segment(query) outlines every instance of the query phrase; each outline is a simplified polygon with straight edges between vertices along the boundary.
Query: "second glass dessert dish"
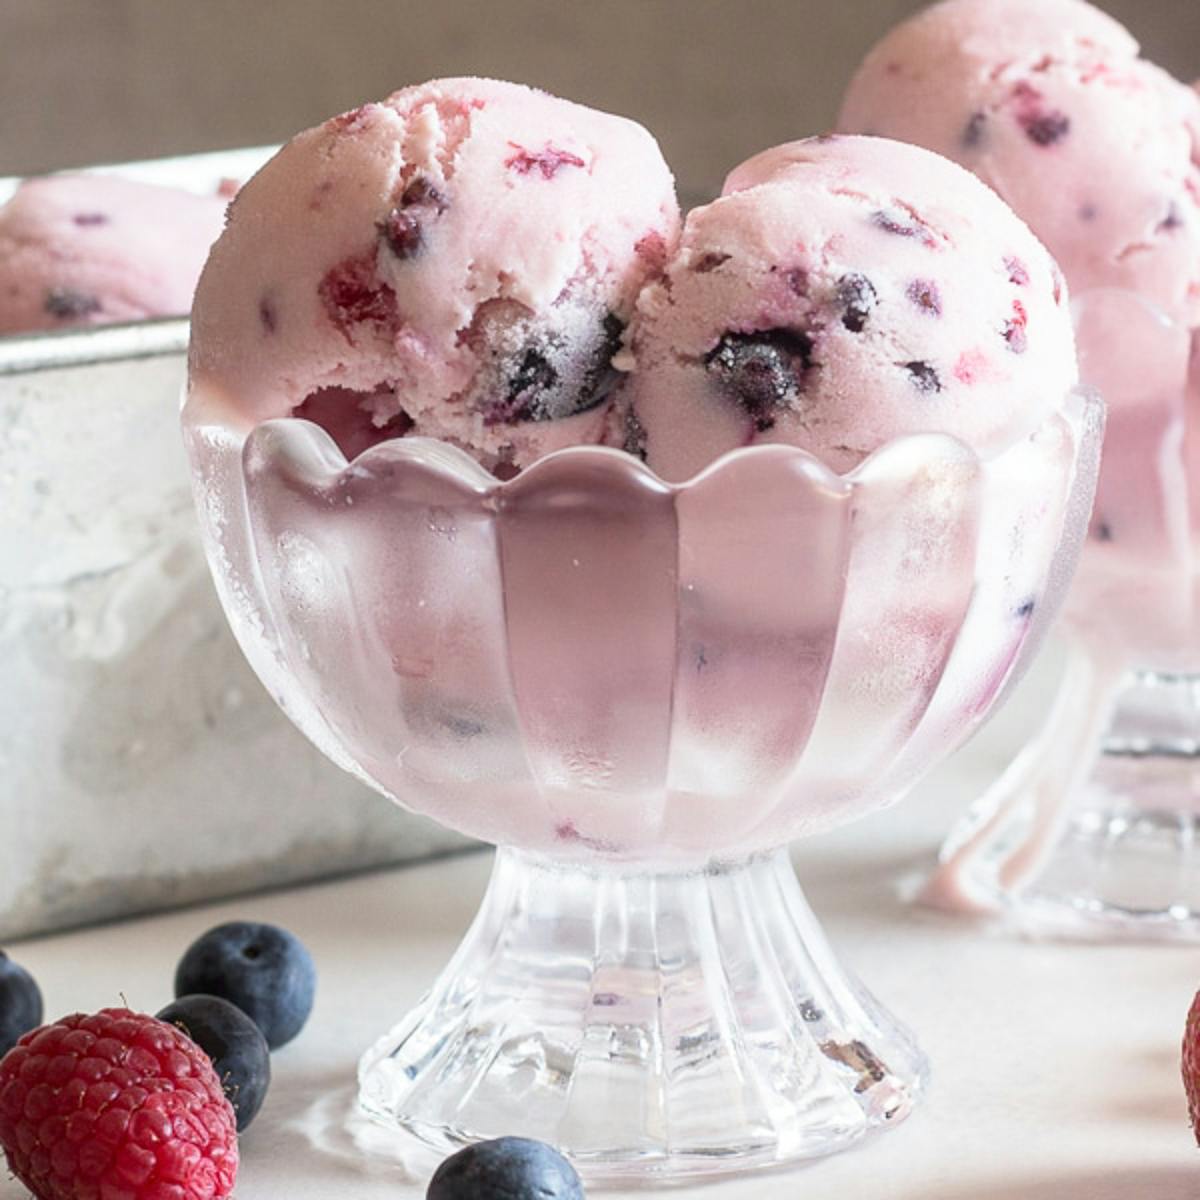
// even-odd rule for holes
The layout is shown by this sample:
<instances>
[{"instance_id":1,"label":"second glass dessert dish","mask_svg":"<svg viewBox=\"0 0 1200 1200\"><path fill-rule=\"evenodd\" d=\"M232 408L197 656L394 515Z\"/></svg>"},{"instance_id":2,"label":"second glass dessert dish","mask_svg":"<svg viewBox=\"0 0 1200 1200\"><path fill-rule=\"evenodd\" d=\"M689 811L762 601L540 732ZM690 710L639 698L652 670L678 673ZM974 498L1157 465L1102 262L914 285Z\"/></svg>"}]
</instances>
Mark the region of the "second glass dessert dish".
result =
<instances>
[{"instance_id":1,"label":"second glass dessert dish","mask_svg":"<svg viewBox=\"0 0 1200 1200\"><path fill-rule=\"evenodd\" d=\"M1100 7L1076 0L949 0L923 8L887 32L861 62L844 95L837 128L898 138L950 157L992 187L1030 227L1057 261L1072 295L1082 380L1099 389L1107 404L1108 430L1094 519L1062 625L1068 660L1057 695L1028 745L953 831L925 896L945 908L995 914L1018 927L1071 936L1200 939L1200 868L1195 851L1200 794L1200 644L1196 558L1200 517L1200 95L1143 54L1134 35Z\"/></svg>"},{"instance_id":2,"label":"second glass dessert dish","mask_svg":"<svg viewBox=\"0 0 1200 1200\"><path fill-rule=\"evenodd\" d=\"M1001 914L1023 925L1080 936L1200 939L1200 872L1194 854L1200 799L1200 629L1196 542L1200 511L1196 469L1200 383L1200 340L1137 294L1122 289L1094 289L1075 300L1081 367L1086 378L1104 382L1108 430L1092 522L1061 624L1067 659L1055 701L1040 731L948 839L925 896L935 904Z\"/></svg>"},{"instance_id":3,"label":"second glass dessert dish","mask_svg":"<svg viewBox=\"0 0 1200 1200\"><path fill-rule=\"evenodd\" d=\"M926 1064L908 1032L838 965L799 889L782 846L890 803L980 724L1028 658L1058 604L1087 522L1100 435L1100 402L1075 393L1032 435L989 460L944 434L897 438L843 476L793 446L738 450L687 483L668 485L627 453L593 446L561 450L501 483L456 448L421 437L386 440L348 461L323 428L296 418L247 427L220 393L194 384L184 415L207 549L230 621L251 663L286 712L330 758L402 804L502 847L478 920L426 1000L362 1059L360 1103L374 1116L442 1147L501 1133L537 1136L560 1146L590 1177L706 1175L825 1153L908 1114L923 1085Z\"/></svg>"}]
</instances>

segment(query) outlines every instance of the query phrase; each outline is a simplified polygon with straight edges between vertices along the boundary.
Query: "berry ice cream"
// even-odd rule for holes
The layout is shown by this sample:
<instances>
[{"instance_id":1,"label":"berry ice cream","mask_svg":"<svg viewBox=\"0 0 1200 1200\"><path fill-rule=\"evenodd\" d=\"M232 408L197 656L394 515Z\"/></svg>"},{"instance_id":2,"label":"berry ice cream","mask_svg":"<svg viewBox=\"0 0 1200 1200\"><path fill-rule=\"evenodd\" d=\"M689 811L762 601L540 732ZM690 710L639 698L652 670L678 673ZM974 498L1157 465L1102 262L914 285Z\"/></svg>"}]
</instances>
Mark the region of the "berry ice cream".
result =
<instances>
[{"instance_id":1,"label":"berry ice cream","mask_svg":"<svg viewBox=\"0 0 1200 1200\"><path fill-rule=\"evenodd\" d=\"M222 195L207 196L100 174L65 174L26 180L0 211L0 334L41 331L187 314L206 255L222 229L227 200Z\"/></svg>"},{"instance_id":2,"label":"berry ice cream","mask_svg":"<svg viewBox=\"0 0 1200 1200\"><path fill-rule=\"evenodd\" d=\"M847 89L838 127L902 138L953 157L995 188L1055 253L1073 292L1082 379L1098 387L1109 406L1109 433L1091 533L1067 614L1096 632L1116 671L1127 665L1169 670L1192 669L1197 659L1194 551L1200 506L1192 465L1197 462L1197 387L1188 383L1189 331L1200 325L1200 96L1139 55L1137 42L1121 25L1083 0L944 0L898 26L871 51Z\"/></svg>"},{"instance_id":3,"label":"berry ice cream","mask_svg":"<svg viewBox=\"0 0 1200 1200\"><path fill-rule=\"evenodd\" d=\"M916 143L960 162L997 190L1055 255L1076 295L1099 285L1133 290L1184 324L1200 324L1200 101L1194 91L1138 55L1138 43L1120 24L1082 0L949 0L926 9L893 30L869 53L847 90L837 127L846 133L870 133Z\"/></svg>"},{"instance_id":4,"label":"berry ice cream","mask_svg":"<svg viewBox=\"0 0 1200 1200\"><path fill-rule=\"evenodd\" d=\"M300 415L325 426L349 456L384 438L415 434L451 441L503 476L560 446L599 441L605 434L615 355L641 285L656 272L677 238L678 212L672 177L652 137L641 126L519 85L461 78L408 88L377 104L368 104L296 137L242 190L201 282L195 308L191 362L192 394L231 408L247 427L273 417Z\"/></svg>"},{"instance_id":5,"label":"berry ice cream","mask_svg":"<svg viewBox=\"0 0 1200 1200\"><path fill-rule=\"evenodd\" d=\"M1159 934L1177 923L1190 905L1121 881L1138 879L1144 861L1171 863L1179 848L1169 832L1150 848L1158 812L1193 804L1194 782L1177 746L1195 741L1195 720L1172 697L1172 682L1200 669L1200 507L1197 367L1193 343L1200 320L1200 103L1194 91L1138 56L1138 44L1122 26L1082 0L947 0L897 27L870 52L847 91L838 128L901 137L954 158L996 189L1054 252L1071 286L1082 379L1098 387L1108 407L1108 430L1090 534L1064 611L1069 660L1043 726L948 840L926 898L949 907L996 906L1015 912L1027 897L1033 920L1114 922L1128 932L1135 910ZM1108 839L1116 828L1137 831L1127 839Z\"/></svg>"},{"instance_id":6,"label":"berry ice cream","mask_svg":"<svg viewBox=\"0 0 1200 1200\"><path fill-rule=\"evenodd\" d=\"M644 291L633 330L627 440L664 478L680 481L736 446L776 442L800 445L839 471L850 469L883 444L906 433L939 432L954 435L983 455L995 454L1040 427L1077 380L1066 289L1059 271L1037 240L994 194L961 168L923 150L882 139L835 137L796 142L759 154L730 173L722 198L691 213L663 281Z\"/></svg>"}]
</instances>

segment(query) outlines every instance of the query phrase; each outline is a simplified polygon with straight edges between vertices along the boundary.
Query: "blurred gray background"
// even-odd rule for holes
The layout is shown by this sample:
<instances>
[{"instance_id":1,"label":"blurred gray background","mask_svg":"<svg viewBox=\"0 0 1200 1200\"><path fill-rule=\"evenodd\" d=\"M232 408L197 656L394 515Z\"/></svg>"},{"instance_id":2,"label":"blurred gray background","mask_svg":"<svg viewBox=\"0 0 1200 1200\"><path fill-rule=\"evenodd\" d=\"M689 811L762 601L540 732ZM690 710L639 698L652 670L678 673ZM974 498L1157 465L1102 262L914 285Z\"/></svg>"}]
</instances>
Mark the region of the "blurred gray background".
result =
<instances>
[{"instance_id":1,"label":"blurred gray background","mask_svg":"<svg viewBox=\"0 0 1200 1200\"><path fill-rule=\"evenodd\" d=\"M577 100L638 118L657 135L686 195L709 193L738 160L766 145L822 130L833 116L842 87L866 48L896 20L921 6L918 0L507 0L471 4L461 0L153 0L0 0L0 175L277 141L321 119L412 82L444 74L487 74L535 84ZM1105 0L1104 7L1131 26L1149 56L1188 81L1200 75L1200 0Z\"/></svg>"}]
</instances>

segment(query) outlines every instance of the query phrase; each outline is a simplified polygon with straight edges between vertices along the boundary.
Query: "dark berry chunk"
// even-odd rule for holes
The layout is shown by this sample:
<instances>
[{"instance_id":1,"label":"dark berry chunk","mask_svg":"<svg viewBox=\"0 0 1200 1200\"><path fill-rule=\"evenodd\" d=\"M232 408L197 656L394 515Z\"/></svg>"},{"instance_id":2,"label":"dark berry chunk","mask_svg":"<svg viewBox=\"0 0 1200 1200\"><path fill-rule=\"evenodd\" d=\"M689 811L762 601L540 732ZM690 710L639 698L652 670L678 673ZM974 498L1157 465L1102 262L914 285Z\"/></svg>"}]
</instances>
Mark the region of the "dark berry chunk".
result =
<instances>
[{"instance_id":1,"label":"dark berry chunk","mask_svg":"<svg viewBox=\"0 0 1200 1200\"><path fill-rule=\"evenodd\" d=\"M357 324L370 323L382 326L394 326L398 321L395 294L389 285L377 278L374 254L367 254L338 264L328 271L319 285L319 295L330 319L349 341L353 342L352 329Z\"/></svg>"},{"instance_id":2,"label":"dark berry chunk","mask_svg":"<svg viewBox=\"0 0 1200 1200\"><path fill-rule=\"evenodd\" d=\"M837 285L837 298L842 311L842 324L847 330L857 333L864 329L871 313L878 303L876 291L870 280L861 274L849 273L840 278Z\"/></svg>"},{"instance_id":3,"label":"dark berry chunk","mask_svg":"<svg viewBox=\"0 0 1200 1200\"><path fill-rule=\"evenodd\" d=\"M915 387L922 393L929 394L940 392L942 388L940 376L934 367L926 361L915 360L901 364L908 372Z\"/></svg>"},{"instance_id":4,"label":"dark berry chunk","mask_svg":"<svg viewBox=\"0 0 1200 1200\"><path fill-rule=\"evenodd\" d=\"M625 412L622 448L628 453L646 462L648 455L647 432L635 408L631 404Z\"/></svg>"},{"instance_id":5,"label":"dark berry chunk","mask_svg":"<svg viewBox=\"0 0 1200 1200\"><path fill-rule=\"evenodd\" d=\"M1018 286L1028 286L1031 280L1027 267L1020 259L1014 256L1006 256L1003 261L1010 282Z\"/></svg>"},{"instance_id":6,"label":"dark berry chunk","mask_svg":"<svg viewBox=\"0 0 1200 1200\"><path fill-rule=\"evenodd\" d=\"M65 287L58 287L47 290L44 301L44 308L46 312L61 319L71 319L80 318L100 311L102 306L100 301L96 296Z\"/></svg>"},{"instance_id":7,"label":"dark berry chunk","mask_svg":"<svg viewBox=\"0 0 1200 1200\"><path fill-rule=\"evenodd\" d=\"M803 297L808 295L809 280L808 273L804 268L797 267L785 271L785 280L790 291L795 295Z\"/></svg>"},{"instance_id":8,"label":"dark berry chunk","mask_svg":"<svg viewBox=\"0 0 1200 1200\"><path fill-rule=\"evenodd\" d=\"M750 334L728 333L704 359L709 372L717 378L723 390L745 408L754 418L758 429L763 432L774 425L773 410L793 406L804 387L806 373L812 368L813 341L807 334L789 329L775 329Z\"/></svg>"},{"instance_id":9,"label":"dark berry chunk","mask_svg":"<svg viewBox=\"0 0 1200 1200\"><path fill-rule=\"evenodd\" d=\"M988 116L984 111L977 111L971 115L963 129L962 140L963 146L969 149L974 149L979 147L985 139Z\"/></svg>"},{"instance_id":10,"label":"dark berry chunk","mask_svg":"<svg viewBox=\"0 0 1200 1200\"><path fill-rule=\"evenodd\" d=\"M258 1026L237 1006L216 996L198 994L182 996L156 1014L158 1019L177 1027L207 1054L236 1115L236 1126L239 1133L248 1127L260 1109L270 1084L270 1061L268 1044Z\"/></svg>"},{"instance_id":11,"label":"dark berry chunk","mask_svg":"<svg viewBox=\"0 0 1200 1200\"><path fill-rule=\"evenodd\" d=\"M311 955L295 935L274 925L249 922L231 922L211 929L188 948L175 971L175 995L179 997L196 993L221 997L236 1005L258 1026L272 1050L283 1045L296 1036L311 1013L316 987L316 971Z\"/></svg>"},{"instance_id":12,"label":"dark berry chunk","mask_svg":"<svg viewBox=\"0 0 1200 1200\"><path fill-rule=\"evenodd\" d=\"M1018 354L1024 353L1027 349L1027 313L1023 304L1019 301L1014 301L1012 316L1005 323L1003 334L1009 350Z\"/></svg>"},{"instance_id":13,"label":"dark berry chunk","mask_svg":"<svg viewBox=\"0 0 1200 1200\"><path fill-rule=\"evenodd\" d=\"M528 175L535 171L539 172L544 180L552 180L561 169L568 166L581 168L586 166L585 160L577 155L553 146L549 143L540 151L532 152L516 143L508 142L514 152L505 162L505 166L522 175Z\"/></svg>"},{"instance_id":14,"label":"dark berry chunk","mask_svg":"<svg viewBox=\"0 0 1200 1200\"><path fill-rule=\"evenodd\" d=\"M415 256L425 248L425 230L427 222L443 214L449 207L448 197L427 176L418 175L408 183L401 195L399 205L380 223L380 233L396 258L407 259Z\"/></svg>"},{"instance_id":15,"label":"dark berry chunk","mask_svg":"<svg viewBox=\"0 0 1200 1200\"><path fill-rule=\"evenodd\" d=\"M433 209L439 216L449 208L449 199L426 175L417 175L406 187L401 197L401 208L421 207Z\"/></svg>"},{"instance_id":16,"label":"dark berry chunk","mask_svg":"<svg viewBox=\"0 0 1200 1200\"><path fill-rule=\"evenodd\" d=\"M1173 232L1183 227L1184 221L1182 213L1178 205L1173 200L1168 207L1167 213L1158 226L1158 232Z\"/></svg>"},{"instance_id":17,"label":"dark berry chunk","mask_svg":"<svg viewBox=\"0 0 1200 1200\"><path fill-rule=\"evenodd\" d=\"M525 322L523 307L508 301L493 301L480 306L467 339L482 357L492 357L495 364L480 394L471 401L474 408L480 412L485 425L495 426L528 421L546 421L567 418L598 406L609 393L617 375L611 362L620 345L625 323L612 311L584 325L587 334L566 336L561 329ZM498 353L495 347L513 339L513 323L527 331L517 352Z\"/></svg>"},{"instance_id":18,"label":"dark berry chunk","mask_svg":"<svg viewBox=\"0 0 1200 1200\"><path fill-rule=\"evenodd\" d=\"M885 232L895 236L918 239L925 245L933 247L936 241L930 228L916 215L895 210L878 210L871 214L871 222Z\"/></svg>"},{"instance_id":19,"label":"dark berry chunk","mask_svg":"<svg viewBox=\"0 0 1200 1200\"><path fill-rule=\"evenodd\" d=\"M502 403L488 408L484 415L484 425L492 425L539 419L537 414L545 412L545 406L539 403L543 395L556 389L559 383L559 374L542 351L531 348L526 350L506 382L506 393Z\"/></svg>"},{"instance_id":20,"label":"dark berry chunk","mask_svg":"<svg viewBox=\"0 0 1200 1200\"><path fill-rule=\"evenodd\" d=\"M96 211L75 213L72 219L75 225L81 227L97 227L109 223L109 218L105 213Z\"/></svg>"},{"instance_id":21,"label":"dark berry chunk","mask_svg":"<svg viewBox=\"0 0 1200 1200\"><path fill-rule=\"evenodd\" d=\"M1018 119L1028 138L1037 145L1045 147L1053 145L1063 139L1069 132L1071 123L1069 118L1059 110L1045 112L1032 112L1022 113Z\"/></svg>"},{"instance_id":22,"label":"dark berry chunk","mask_svg":"<svg viewBox=\"0 0 1200 1200\"><path fill-rule=\"evenodd\" d=\"M381 224L380 231L389 248L397 258L406 259L413 257L420 252L424 245L423 222L415 213L397 207Z\"/></svg>"},{"instance_id":23,"label":"dark berry chunk","mask_svg":"<svg viewBox=\"0 0 1200 1200\"><path fill-rule=\"evenodd\" d=\"M267 334L274 334L278 326L278 316L276 307L270 295L265 294L260 297L258 309L259 320L263 330Z\"/></svg>"},{"instance_id":24,"label":"dark berry chunk","mask_svg":"<svg viewBox=\"0 0 1200 1200\"><path fill-rule=\"evenodd\" d=\"M1109 522L1098 517L1094 522L1092 532L1092 536L1098 541L1106 543L1111 542L1115 539L1112 527Z\"/></svg>"},{"instance_id":25,"label":"dark berry chunk","mask_svg":"<svg viewBox=\"0 0 1200 1200\"><path fill-rule=\"evenodd\" d=\"M1043 94L1028 81L1022 80L1013 85L1012 92L1016 119L1028 138L1039 146L1049 146L1055 144L1067 135L1070 129L1070 119L1060 110L1047 108Z\"/></svg>"},{"instance_id":26,"label":"dark berry chunk","mask_svg":"<svg viewBox=\"0 0 1200 1200\"><path fill-rule=\"evenodd\" d=\"M942 313L942 303L939 289L936 283L930 280L916 279L911 282L906 290L907 297L919 308L930 315L940 317Z\"/></svg>"},{"instance_id":27,"label":"dark berry chunk","mask_svg":"<svg viewBox=\"0 0 1200 1200\"><path fill-rule=\"evenodd\" d=\"M1022 602L1015 610L1015 615L1020 618L1027 619L1032 616L1036 606L1035 599L1031 597Z\"/></svg>"},{"instance_id":28,"label":"dark berry chunk","mask_svg":"<svg viewBox=\"0 0 1200 1200\"><path fill-rule=\"evenodd\" d=\"M25 1033L39 1026L43 1018L43 1001L41 992L36 982L27 970L11 960L4 952L0 949L0 1059L4 1056Z\"/></svg>"},{"instance_id":29,"label":"dark berry chunk","mask_svg":"<svg viewBox=\"0 0 1200 1200\"><path fill-rule=\"evenodd\" d=\"M607 311L602 319L590 360L585 370L583 386L576 411L583 411L597 405L609 392L616 376L611 362L620 350L625 329L625 323L615 312Z\"/></svg>"},{"instance_id":30,"label":"dark berry chunk","mask_svg":"<svg viewBox=\"0 0 1200 1200\"><path fill-rule=\"evenodd\" d=\"M705 253L698 258L692 266L692 270L697 273L708 273L715 270L729 260L731 256L725 253L711 251Z\"/></svg>"}]
</instances>

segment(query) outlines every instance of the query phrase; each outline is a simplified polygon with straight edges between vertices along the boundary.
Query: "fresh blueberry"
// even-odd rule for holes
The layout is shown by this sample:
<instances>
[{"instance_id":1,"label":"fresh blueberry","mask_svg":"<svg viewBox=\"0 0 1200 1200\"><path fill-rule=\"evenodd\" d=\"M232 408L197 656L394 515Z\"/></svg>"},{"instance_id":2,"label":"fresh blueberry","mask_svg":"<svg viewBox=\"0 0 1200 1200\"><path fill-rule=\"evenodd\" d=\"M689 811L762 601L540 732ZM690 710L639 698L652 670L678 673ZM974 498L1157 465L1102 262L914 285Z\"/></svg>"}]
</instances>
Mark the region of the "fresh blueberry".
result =
<instances>
[{"instance_id":1,"label":"fresh blueberry","mask_svg":"<svg viewBox=\"0 0 1200 1200\"><path fill-rule=\"evenodd\" d=\"M584 1200L585 1194L581 1180L571 1165L555 1149L541 1142L517 1137L507 1137L468 1146L444 1161L435 1172L427 1191L427 1200Z\"/></svg>"},{"instance_id":2,"label":"fresh blueberry","mask_svg":"<svg viewBox=\"0 0 1200 1200\"><path fill-rule=\"evenodd\" d=\"M249 922L230 922L208 931L190 946L179 963L175 977L175 996L180 997L197 993L222 997L243 1010L259 1027L271 1049L279 1048L296 1036L312 1011L316 982L316 970L309 951L293 934L274 925Z\"/></svg>"},{"instance_id":3,"label":"fresh blueberry","mask_svg":"<svg viewBox=\"0 0 1200 1200\"><path fill-rule=\"evenodd\" d=\"M43 1017L43 1001L41 991L32 976L0 950L0 1057L6 1054L22 1035L41 1024Z\"/></svg>"},{"instance_id":4,"label":"fresh blueberry","mask_svg":"<svg viewBox=\"0 0 1200 1200\"><path fill-rule=\"evenodd\" d=\"M268 1043L256 1024L237 1006L217 996L197 994L183 996L156 1013L158 1019L178 1027L208 1055L236 1114L236 1124L239 1133L248 1127L260 1109L270 1084L270 1061Z\"/></svg>"}]
</instances>

